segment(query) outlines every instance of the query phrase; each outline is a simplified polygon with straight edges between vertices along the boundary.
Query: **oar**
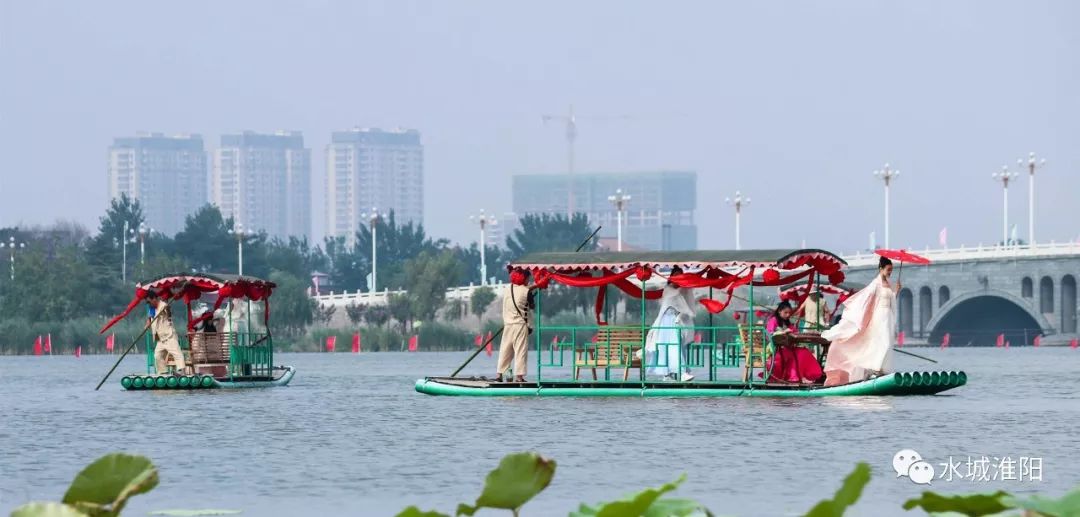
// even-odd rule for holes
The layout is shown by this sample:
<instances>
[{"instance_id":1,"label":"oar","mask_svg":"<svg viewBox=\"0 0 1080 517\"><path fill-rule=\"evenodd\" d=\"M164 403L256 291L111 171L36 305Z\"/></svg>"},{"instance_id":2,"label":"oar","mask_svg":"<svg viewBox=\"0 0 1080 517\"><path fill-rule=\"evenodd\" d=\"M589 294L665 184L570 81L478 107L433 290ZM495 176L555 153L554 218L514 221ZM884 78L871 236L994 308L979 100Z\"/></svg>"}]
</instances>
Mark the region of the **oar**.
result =
<instances>
[{"instance_id":1,"label":"oar","mask_svg":"<svg viewBox=\"0 0 1080 517\"><path fill-rule=\"evenodd\" d=\"M897 348L894 348L893 350L907 355L928 361L937 365L938 361L916 354Z\"/></svg>"},{"instance_id":2,"label":"oar","mask_svg":"<svg viewBox=\"0 0 1080 517\"><path fill-rule=\"evenodd\" d=\"M95 391L99 390L100 388L112 374L129 352L133 349L141 338L146 334L154 320L161 314L162 314L166 311L158 311L158 312L131 343L131 344L114 365L108 372L95 388Z\"/></svg>"},{"instance_id":3,"label":"oar","mask_svg":"<svg viewBox=\"0 0 1080 517\"><path fill-rule=\"evenodd\" d=\"M492 337L473 354L460 366L454 372L450 377L454 377L478 355L480 351L486 348L487 344L489 343L503 331L505 327L501 327ZM578 252L591 241L596 234L602 229L602 225L597 227L574 251Z\"/></svg>"},{"instance_id":4,"label":"oar","mask_svg":"<svg viewBox=\"0 0 1080 517\"><path fill-rule=\"evenodd\" d=\"M459 367L451 374L451 377L455 377L468 364L483 350L497 337L504 331L504 327L502 327L484 343Z\"/></svg>"}]
</instances>

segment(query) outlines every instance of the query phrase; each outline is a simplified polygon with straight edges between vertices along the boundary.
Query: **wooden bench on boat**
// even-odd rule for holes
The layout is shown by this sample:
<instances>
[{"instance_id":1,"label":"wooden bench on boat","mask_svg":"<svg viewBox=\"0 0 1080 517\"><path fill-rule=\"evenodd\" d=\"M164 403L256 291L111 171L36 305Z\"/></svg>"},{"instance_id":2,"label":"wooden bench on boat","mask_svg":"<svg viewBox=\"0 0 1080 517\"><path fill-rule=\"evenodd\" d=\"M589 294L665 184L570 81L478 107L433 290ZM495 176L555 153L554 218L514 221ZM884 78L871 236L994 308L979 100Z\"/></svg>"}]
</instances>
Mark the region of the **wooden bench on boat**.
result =
<instances>
[{"instance_id":1,"label":"wooden bench on boat","mask_svg":"<svg viewBox=\"0 0 1080 517\"><path fill-rule=\"evenodd\" d=\"M742 378L744 382L748 380L751 368L759 368L764 370L765 364L764 353L766 349L764 326L760 325L754 327L753 335L751 339L749 328L744 325L738 325L739 337L743 347L743 355Z\"/></svg>"},{"instance_id":2,"label":"wooden bench on boat","mask_svg":"<svg viewBox=\"0 0 1080 517\"><path fill-rule=\"evenodd\" d=\"M637 353L643 348L645 335L641 327L601 327L598 331L594 343L587 344L576 352L573 379L578 380L580 368L588 368L592 370L593 380L597 380L597 368L623 367L624 371L623 380L628 380L630 368L641 368L642 362Z\"/></svg>"},{"instance_id":3,"label":"wooden bench on boat","mask_svg":"<svg viewBox=\"0 0 1080 517\"><path fill-rule=\"evenodd\" d=\"M235 339L235 333L207 333L199 332L188 335L191 345L192 362L196 374L209 374L219 378L227 376L230 363L230 352L231 346Z\"/></svg>"}]
</instances>

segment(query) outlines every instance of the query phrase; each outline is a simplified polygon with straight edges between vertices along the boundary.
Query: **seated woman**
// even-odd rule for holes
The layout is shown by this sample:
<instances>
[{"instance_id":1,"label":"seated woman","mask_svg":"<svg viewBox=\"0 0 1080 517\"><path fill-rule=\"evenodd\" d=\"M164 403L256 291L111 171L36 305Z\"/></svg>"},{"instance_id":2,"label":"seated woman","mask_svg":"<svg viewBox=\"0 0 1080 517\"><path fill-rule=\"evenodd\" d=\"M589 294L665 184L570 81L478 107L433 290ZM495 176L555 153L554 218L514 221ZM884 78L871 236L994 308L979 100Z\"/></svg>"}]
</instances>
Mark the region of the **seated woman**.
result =
<instances>
[{"instance_id":1,"label":"seated woman","mask_svg":"<svg viewBox=\"0 0 1080 517\"><path fill-rule=\"evenodd\" d=\"M766 365L766 369L769 373L768 381L773 381L812 384L821 379L823 372L814 354L806 348L788 343L788 336L795 331L795 325L790 321L793 311L791 305L785 301L778 305L773 315L766 323L766 332L773 337L773 341L776 349L773 356Z\"/></svg>"}]
</instances>

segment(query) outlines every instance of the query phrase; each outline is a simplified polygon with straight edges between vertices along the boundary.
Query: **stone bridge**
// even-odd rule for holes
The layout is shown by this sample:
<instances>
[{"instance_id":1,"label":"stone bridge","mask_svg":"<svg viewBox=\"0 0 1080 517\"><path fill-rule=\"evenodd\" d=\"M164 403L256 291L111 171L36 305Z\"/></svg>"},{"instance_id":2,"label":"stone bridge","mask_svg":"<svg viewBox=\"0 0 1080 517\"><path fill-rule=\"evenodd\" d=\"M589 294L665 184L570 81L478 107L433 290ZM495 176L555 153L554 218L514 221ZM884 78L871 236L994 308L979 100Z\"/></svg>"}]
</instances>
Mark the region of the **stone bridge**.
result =
<instances>
[{"instance_id":1,"label":"stone bridge","mask_svg":"<svg viewBox=\"0 0 1080 517\"><path fill-rule=\"evenodd\" d=\"M1080 244L1069 243L1016 247L966 248L931 250L910 250L933 260L930 265L894 269L893 278L899 277L902 289L898 297L898 329L904 331L906 342L940 343L945 333L950 333L950 345L993 346L1000 333L1012 345L1031 345L1037 335L1042 335L1041 344L1065 344L1078 336L1077 278L1080 274ZM849 264L846 276L855 282L869 282L876 272L877 256L864 253L845 257Z\"/></svg>"}]
</instances>

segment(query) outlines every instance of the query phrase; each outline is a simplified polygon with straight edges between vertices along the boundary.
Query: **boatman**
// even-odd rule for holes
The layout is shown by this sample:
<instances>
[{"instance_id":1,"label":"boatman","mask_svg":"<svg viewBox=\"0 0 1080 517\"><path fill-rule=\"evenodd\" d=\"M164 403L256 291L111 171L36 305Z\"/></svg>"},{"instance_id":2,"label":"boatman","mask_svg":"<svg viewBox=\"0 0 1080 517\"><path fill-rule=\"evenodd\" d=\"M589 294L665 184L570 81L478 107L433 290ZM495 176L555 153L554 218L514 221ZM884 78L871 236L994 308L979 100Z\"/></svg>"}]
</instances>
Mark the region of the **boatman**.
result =
<instances>
[{"instance_id":1,"label":"boatman","mask_svg":"<svg viewBox=\"0 0 1080 517\"><path fill-rule=\"evenodd\" d=\"M816 332L829 327L831 317L829 313L828 307L822 297L821 291L816 286L796 311L796 315L801 317L800 327L803 331Z\"/></svg>"},{"instance_id":2,"label":"boatman","mask_svg":"<svg viewBox=\"0 0 1080 517\"><path fill-rule=\"evenodd\" d=\"M504 293L502 307L503 328L498 359L497 372L495 382L502 382L505 373L513 361L514 382L525 382L528 346L528 338L531 330L530 326L531 294L537 287L535 283L527 285L528 273L520 270L514 270L510 275L510 281Z\"/></svg>"},{"instance_id":3,"label":"boatman","mask_svg":"<svg viewBox=\"0 0 1080 517\"><path fill-rule=\"evenodd\" d=\"M186 368L185 361L172 320L171 310L168 303L162 299L155 292L150 291L144 300L154 311L154 317L149 321L149 326L156 344L154 351L156 372L163 375L168 372L167 363L168 357L171 355L178 372L184 372Z\"/></svg>"}]
</instances>

